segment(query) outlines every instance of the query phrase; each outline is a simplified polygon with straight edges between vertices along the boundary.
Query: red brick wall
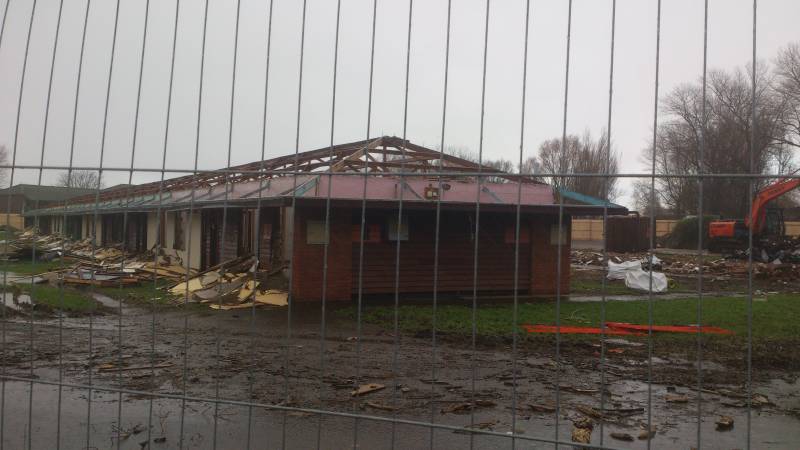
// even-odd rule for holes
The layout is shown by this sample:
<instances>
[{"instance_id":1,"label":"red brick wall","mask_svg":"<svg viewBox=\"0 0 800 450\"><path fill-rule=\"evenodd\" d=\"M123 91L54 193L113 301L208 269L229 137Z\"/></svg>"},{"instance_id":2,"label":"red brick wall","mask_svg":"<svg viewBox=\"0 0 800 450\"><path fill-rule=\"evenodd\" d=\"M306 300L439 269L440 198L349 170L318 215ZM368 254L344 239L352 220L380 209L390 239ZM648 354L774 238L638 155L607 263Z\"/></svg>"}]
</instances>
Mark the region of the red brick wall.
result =
<instances>
[{"instance_id":1,"label":"red brick wall","mask_svg":"<svg viewBox=\"0 0 800 450\"><path fill-rule=\"evenodd\" d=\"M551 243L551 227L558 227L558 215L540 215L531 219L531 240L532 250L531 255L532 261L531 266L532 272L530 293L534 295L555 295L556 291L558 275L557 270L557 263L558 248L557 243ZM564 215L562 221L565 236L564 242L561 247L561 272L560 276L561 294L569 294L570 277L571 221L570 216Z\"/></svg>"},{"instance_id":2,"label":"red brick wall","mask_svg":"<svg viewBox=\"0 0 800 450\"><path fill-rule=\"evenodd\" d=\"M439 292L452 292L471 293L474 285L475 211L443 211L440 218L438 275L437 286ZM478 236L478 271L477 290L481 292L512 292L514 285L514 270L516 218L514 213L482 212ZM401 242L400 248L399 287L401 293L431 293L434 288L435 211L410 210L405 213L405 220L409 225L409 240ZM367 212L367 225L376 225L383 230L380 241L365 243L364 250L362 292L366 294L390 294L394 292L396 271L397 242L388 240L385 232L387 220L397 218L397 210L376 210ZM518 286L520 291L527 291L530 284L530 249L527 232L521 232ZM352 244L353 262L353 291L357 293L359 280L358 269L360 244L357 237ZM360 236L360 214L354 221L354 236ZM528 219L523 217L521 222L524 227Z\"/></svg>"},{"instance_id":3,"label":"red brick wall","mask_svg":"<svg viewBox=\"0 0 800 450\"><path fill-rule=\"evenodd\" d=\"M358 243L352 243L353 225L352 213L349 209L331 208L329 242L327 300L349 300L357 285ZM321 301L324 254L324 244L306 244L306 224L308 220L325 220L325 207L298 207L296 212L293 241L293 272L292 289L295 300ZM520 255L528 257L529 264L521 263L519 268L530 271L529 285L530 293L536 295L555 295L557 275L557 244L551 243L551 227L557 227L558 215L532 215L527 218L530 228L530 253L521 247ZM513 265L496 261L489 262L483 259L492 252L484 247L478 275L493 275L488 278L480 277L479 283L484 289L493 290L508 288L506 279L496 272L513 273ZM368 244L365 248L365 279L371 267L383 271L390 266L394 267L395 250L394 241L380 244ZM570 281L570 217L565 215L563 219L565 238L562 247L561 294L568 294ZM504 236L507 227L498 225L494 231L490 220L482 221L483 234L481 238L496 251L501 247L513 250L513 245L505 245ZM400 292L430 291L433 286L426 277L417 272L415 277L410 274L401 274ZM448 273L466 261L471 268L471 245L462 245L469 253L454 259L455 254L440 254L440 272ZM412 258L401 262L401 269L412 270L425 265L423 259L410 260L420 256L411 250L415 247L411 241L401 243L401 258ZM393 270L365 283L365 292L385 292L387 285L393 291ZM463 277L464 286L471 288L472 279L471 270L458 271ZM427 228L427 222L417 222L417 227ZM412 240L420 235L411 229ZM426 278L424 283L415 283L419 277ZM440 278L440 289L448 287ZM386 279L391 286L377 282ZM377 251L384 247L392 251L386 252ZM520 274L520 281L526 280L527 276ZM519 289L525 289L525 284L521 284ZM445 243L440 250L448 248Z\"/></svg>"},{"instance_id":4,"label":"red brick wall","mask_svg":"<svg viewBox=\"0 0 800 450\"><path fill-rule=\"evenodd\" d=\"M292 288L294 300L305 300L318 301L322 299L322 287L324 256L324 244L306 244L306 224L308 220L325 220L325 207L297 207L294 226L292 267L293 273ZM351 296L352 263L351 240L351 213L350 209L331 208L330 214L327 283L327 300L349 300Z\"/></svg>"}]
</instances>

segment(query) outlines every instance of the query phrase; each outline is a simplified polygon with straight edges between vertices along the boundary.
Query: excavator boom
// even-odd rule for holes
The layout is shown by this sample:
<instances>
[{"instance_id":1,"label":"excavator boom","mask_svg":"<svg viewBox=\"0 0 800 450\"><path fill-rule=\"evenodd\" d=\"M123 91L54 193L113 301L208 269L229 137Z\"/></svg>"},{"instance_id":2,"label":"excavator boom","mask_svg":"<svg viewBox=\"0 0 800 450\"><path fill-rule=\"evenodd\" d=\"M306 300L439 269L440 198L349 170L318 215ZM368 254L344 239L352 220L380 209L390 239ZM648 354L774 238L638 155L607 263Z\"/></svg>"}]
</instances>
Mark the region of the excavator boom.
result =
<instances>
[{"instance_id":1,"label":"excavator boom","mask_svg":"<svg viewBox=\"0 0 800 450\"><path fill-rule=\"evenodd\" d=\"M754 235L761 235L764 230L767 220L767 206L769 202L794 189L800 187L800 178L790 178L780 180L766 187L758 192L753 200L751 211L744 220L718 220L710 222L708 227L709 247L710 251L724 251L728 249L741 249L745 245L745 241L750 232Z\"/></svg>"},{"instance_id":2,"label":"excavator boom","mask_svg":"<svg viewBox=\"0 0 800 450\"><path fill-rule=\"evenodd\" d=\"M800 178L791 178L782 180L770 185L758 192L753 202L750 214L745 221L745 225L753 230L753 234L759 234L763 229L765 223L766 213L766 206L772 200L796 188L800 187Z\"/></svg>"}]
</instances>

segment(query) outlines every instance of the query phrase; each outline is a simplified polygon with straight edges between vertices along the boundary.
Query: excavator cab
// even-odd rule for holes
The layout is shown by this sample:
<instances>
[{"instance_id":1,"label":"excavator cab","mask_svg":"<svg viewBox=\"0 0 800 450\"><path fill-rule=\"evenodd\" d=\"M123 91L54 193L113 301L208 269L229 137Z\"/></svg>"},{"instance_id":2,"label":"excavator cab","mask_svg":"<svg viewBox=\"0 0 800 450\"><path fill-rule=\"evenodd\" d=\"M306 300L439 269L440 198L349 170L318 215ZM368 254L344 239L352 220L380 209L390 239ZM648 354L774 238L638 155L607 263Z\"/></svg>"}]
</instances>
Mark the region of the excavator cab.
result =
<instances>
[{"instance_id":1,"label":"excavator cab","mask_svg":"<svg viewBox=\"0 0 800 450\"><path fill-rule=\"evenodd\" d=\"M751 210L746 219L728 220L719 220L710 222L708 228L709 250L726 252L731 250L747 248L749 239L750 233L760 241L766 237L782 237L785 233L785 226L782 209L768 206L771 201L792 190L800 187L800 178L785 178L769 185L759 191L754 198ZM756 243L756 247L761 246Z\"/></svg>"},{"instance_id":2,"label":"excavator cab","mask_svg":"<svg viewBox=\"0 0 800 450\"><path fill-rule=\"evenodd\" d=\"M779 208L767 208L764 227L762 233L763 236L785 236L785 226L783 214L783 209Z\"/></svg>"}]
</instances>

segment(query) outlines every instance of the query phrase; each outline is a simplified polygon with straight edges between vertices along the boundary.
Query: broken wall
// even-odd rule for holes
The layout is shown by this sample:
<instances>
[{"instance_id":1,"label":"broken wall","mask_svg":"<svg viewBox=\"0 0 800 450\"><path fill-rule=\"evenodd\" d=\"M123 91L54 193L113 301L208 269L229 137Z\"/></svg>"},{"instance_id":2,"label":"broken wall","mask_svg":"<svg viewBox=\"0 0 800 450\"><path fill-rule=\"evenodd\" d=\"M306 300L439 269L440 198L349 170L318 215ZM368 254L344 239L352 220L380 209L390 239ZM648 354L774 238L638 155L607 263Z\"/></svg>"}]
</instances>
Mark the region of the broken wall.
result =
<instances>
[{"instance_id":1,"label":"broken wall","mask_svg":"<svg viewBox=\"0 0 800 450\"><path fill-rule=\"evenodd\" d=\"M176 253L182 260L185 265L188 259L190 268L199 270L201 257L201 235L200 231L201 213L193 210L191 217L186 209L181 211L162 211L162 222L159 221L156 212L147 212L147 249L154 248L159 237L163 238L162 247ZM176 220L179 216L183 229L181 242L176 242ZM191 241L191 250L188 248Z\"/></svg>"}]
</instances>

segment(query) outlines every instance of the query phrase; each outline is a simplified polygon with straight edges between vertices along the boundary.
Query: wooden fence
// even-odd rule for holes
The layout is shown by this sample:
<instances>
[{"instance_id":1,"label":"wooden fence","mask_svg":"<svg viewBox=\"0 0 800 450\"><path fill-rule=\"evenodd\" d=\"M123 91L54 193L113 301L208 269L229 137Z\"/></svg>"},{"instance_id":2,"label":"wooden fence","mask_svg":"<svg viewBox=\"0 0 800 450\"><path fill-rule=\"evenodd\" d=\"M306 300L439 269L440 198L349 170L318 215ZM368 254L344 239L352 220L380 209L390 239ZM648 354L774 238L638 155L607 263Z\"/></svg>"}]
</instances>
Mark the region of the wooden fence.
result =
<instances>
[{"instance_id":1,"label":"wooden fence","mask_svg":"<svg viewBox=\"0 0 800 450\"><path fill-rule=\"evenodd\" d=\"M7 225L18 230L22 230L24 227L24 219L21 215L17 214L10 214L0 213L0 226L5 226Z\"/></svg>"},{"instance_id":2,"label":"wooden fence","mask_svg":"<svg viewBox=\"0 0 800 450\"><path fill-rule=\"evenodd\" d=\"M598 241L603 239L603 219L572 219L572 239L579 241ZM679 220L675 219L656 219L656 236L661 237L671 232ZM796 237L800 236L800 221L786 221L786 235Z\"/></svg>"}]
</instances>

